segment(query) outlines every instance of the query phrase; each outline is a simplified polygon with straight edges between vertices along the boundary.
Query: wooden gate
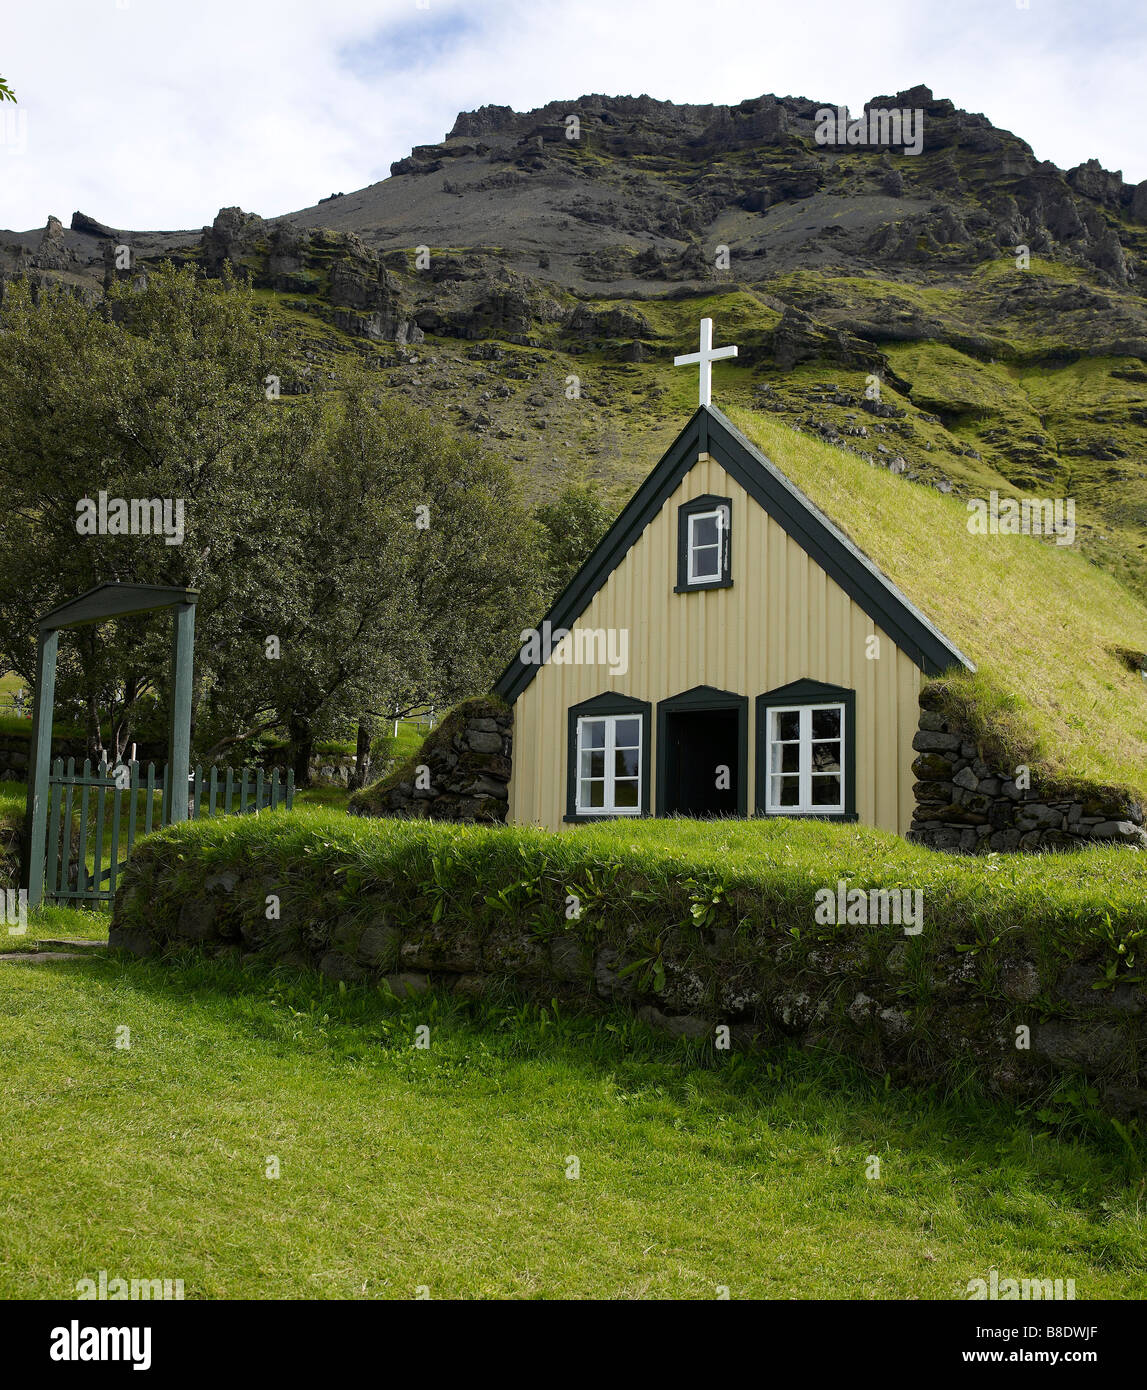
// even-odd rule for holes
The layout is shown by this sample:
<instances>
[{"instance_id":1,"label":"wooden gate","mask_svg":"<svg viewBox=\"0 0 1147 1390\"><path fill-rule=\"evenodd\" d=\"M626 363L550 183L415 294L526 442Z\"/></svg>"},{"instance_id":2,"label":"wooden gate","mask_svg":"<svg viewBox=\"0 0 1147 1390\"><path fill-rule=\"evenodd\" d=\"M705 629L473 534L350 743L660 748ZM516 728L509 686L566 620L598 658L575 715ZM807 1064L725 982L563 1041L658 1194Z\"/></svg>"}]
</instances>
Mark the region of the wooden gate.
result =
<instances>
[{"instance_id":1,"label":"wooden gate","mask_svg":"<svg viewBox=\"0 0 1147 1390\"><path fill-rule=\"evenodd\" d=\"M144 769L135 761L110 766L105 760L93 772L90 758L77 773L74 758L55 759L49 779L44 899L61 903L109 903L114 899L118 876L127 863L138 836L180 820L231 814L247 814L294 805L294 772L290 769L282 779L277 768L268 773L261 769L224 770L197 767L179 792L186 800L186 814L172 816L166 767L157 772L153 762Z\"/></svg>"}]
</instances>

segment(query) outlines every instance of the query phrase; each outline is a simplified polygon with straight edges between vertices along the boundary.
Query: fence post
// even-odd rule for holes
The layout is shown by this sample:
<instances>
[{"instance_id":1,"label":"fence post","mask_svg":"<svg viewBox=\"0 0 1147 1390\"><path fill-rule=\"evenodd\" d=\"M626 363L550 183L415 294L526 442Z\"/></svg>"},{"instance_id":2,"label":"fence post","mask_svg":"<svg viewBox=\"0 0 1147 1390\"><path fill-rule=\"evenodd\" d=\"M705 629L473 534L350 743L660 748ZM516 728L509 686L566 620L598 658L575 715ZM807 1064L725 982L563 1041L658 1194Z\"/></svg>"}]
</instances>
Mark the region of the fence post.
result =
<instances>
[{"instance_id":1,"label":"fence post","mask_svg":"<svg viewBox=\"0 0 1147 1390\"><path fill-rule=\"evenodd\" d=\"M70 885L73 788L75 776L75 761L73 756L68 758L64 788L63 833L62 864L57 887L67 891Z\"/></svg>"},{"instance_id":2,"label":"fence post","mask_svg":"<svg viewBox=\"0 0 1147 1390\"><path fill-rule=\"evenodd\" d=\"M48 856L46 878L46 896L52 897L59 886L57 882L59 867L59 829L61 793L61 785L63 770L63 760L57 757L53 765L49 801L49 823Z\"/></svg>"}]
</instances>

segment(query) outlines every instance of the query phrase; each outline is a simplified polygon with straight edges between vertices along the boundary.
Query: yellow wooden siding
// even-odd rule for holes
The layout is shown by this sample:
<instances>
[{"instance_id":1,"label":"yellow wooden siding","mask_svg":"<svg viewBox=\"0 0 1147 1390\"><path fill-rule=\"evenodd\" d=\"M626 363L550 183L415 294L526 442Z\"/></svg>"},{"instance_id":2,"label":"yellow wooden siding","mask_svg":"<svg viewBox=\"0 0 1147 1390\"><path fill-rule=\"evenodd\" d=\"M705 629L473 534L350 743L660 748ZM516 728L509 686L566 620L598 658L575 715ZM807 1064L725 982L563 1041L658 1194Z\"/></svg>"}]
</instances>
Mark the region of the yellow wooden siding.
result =
<instances>
[{"instance_id":1,"label":"yellow wooden siding","mask_svg":"<svg viewBox=\"0 0 1147 1390\"><path fill-rule=\"evenodd\" d=\"M566 811L568 708L601 693L619 693L651 702L650 738L656 740L656 703L702 684L749 697L748 806L754 806L756 757L755 696L804 677L856 690L856 807L860 822L906 833L913 813L912 739L918 726L919 668L713 459L703 454L592 600L574 629L629 629L628 672L614 678L603 665L545 664L516 701L509 817L512 822L560 829ZM732 587L677 595L677 506L707 493L732 497ZM656 806L656 751L653 747L649 806ZM868 638L875 633L880 639L879 659L866 657Z\"/></svg>"}]
</instances>

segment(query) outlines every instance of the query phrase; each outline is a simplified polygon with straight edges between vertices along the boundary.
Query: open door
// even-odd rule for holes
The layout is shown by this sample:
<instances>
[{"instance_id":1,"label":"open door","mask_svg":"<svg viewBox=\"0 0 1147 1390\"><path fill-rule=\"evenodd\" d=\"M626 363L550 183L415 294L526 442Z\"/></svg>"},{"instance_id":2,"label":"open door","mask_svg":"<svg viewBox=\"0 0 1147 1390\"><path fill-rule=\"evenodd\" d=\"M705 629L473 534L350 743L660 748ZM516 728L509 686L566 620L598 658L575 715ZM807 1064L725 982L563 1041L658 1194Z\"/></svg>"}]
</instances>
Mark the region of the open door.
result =
<instances>
[{"instance_id":1,"label":"open door","mask_svg":"<svg viewBox=\"0 0 1147 1390\"><path fill-rule=\"evenodd\" d=\"M703 686L658 704L658 747L657 814L700 818L746 815L747 798L747 699Z\"/></svg>"}]
</instances>

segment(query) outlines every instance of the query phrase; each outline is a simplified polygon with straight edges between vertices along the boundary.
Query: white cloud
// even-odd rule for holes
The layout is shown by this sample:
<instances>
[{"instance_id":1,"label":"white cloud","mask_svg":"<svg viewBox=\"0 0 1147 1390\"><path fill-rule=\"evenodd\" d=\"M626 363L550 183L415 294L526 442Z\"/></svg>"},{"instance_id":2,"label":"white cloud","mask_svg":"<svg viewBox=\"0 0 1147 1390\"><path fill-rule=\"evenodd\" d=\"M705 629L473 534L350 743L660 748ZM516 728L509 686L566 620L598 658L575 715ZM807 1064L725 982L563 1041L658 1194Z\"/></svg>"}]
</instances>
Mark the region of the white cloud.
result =
<instances>
[{"instance_id":1,"label":"white cloud","mask_svg":"<svg viewBox=\"0 0 1147 1390\"><path fill-rule=\"evenodd\" d=\"M1037 155L1067 166L1093 155L1131 181L1147 178L1147 161L1136 100L1145 64L1145 22L1108 0L1080 12L1069 0L1032 0L1025 11L1010 0L970 0L943 6L891 0L879 7L842 0L715 0L706 6L694 0L429 0L429 9L409 0L200 0L194 6L148 0L42 0L7 13L0 48L0 70L17 91L29 126L26 152L0 151L0 226L41 226L50 212L67 221L74 207L123 228L196 227L231 203L272 216L387 176L389 164L415 144L441 139L459 110L493 102L522 109L591 92L641 94L684 102L734 102L769 91L859 107L865 99L921 83L1028 139Z\"/></svg>"}]
</instances>

